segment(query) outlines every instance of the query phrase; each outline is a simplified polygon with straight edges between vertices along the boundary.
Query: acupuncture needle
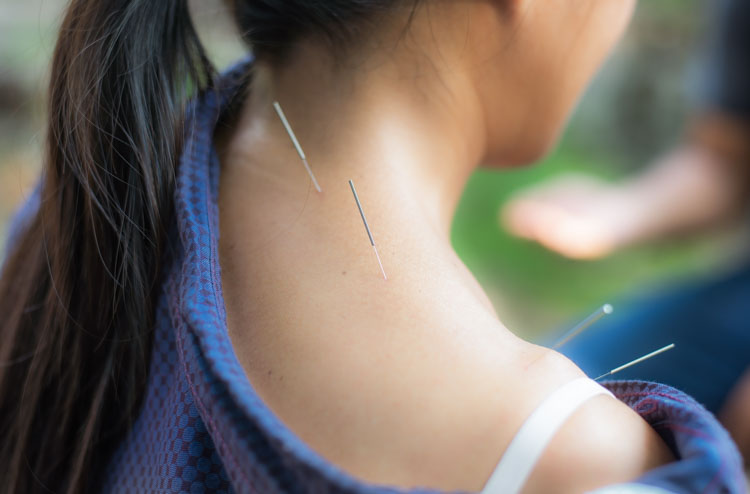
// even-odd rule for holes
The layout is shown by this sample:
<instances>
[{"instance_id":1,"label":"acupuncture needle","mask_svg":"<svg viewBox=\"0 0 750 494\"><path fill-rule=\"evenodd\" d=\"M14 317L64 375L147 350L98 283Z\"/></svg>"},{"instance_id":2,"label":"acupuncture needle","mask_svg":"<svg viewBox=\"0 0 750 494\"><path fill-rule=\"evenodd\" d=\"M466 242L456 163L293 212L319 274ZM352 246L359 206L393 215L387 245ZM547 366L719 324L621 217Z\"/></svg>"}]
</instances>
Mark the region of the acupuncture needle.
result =
<instances>
[{"instance_id":1,"label":"acupuncture needle","mask_svg":"<svg viewBox=\"0 0 750 494\"><path fill-rule=\"evenodd\" d=\"M559 340L554 344L553 349L557 349L565 344L598 321L604 316L613 313L613 307L609 304L603 304L600 308L570 330Z\"/></svg>"},{"instance_id":2,"label":"acupuncture needle","mask_svg":"<svg viewBox=\"0 0 750 494\"><path fill-rule=\"evenodd\" d=\"M322 191L310 167L305 154L292 129L280 105L277 101L273 101L273 106L292 142L317 191L320 193Z\"/></svg>"},{"instance_id":3,"label":"acupuncture needle","mask_svg":"<svg viewBox=\"0 0 750 494\"><path fill-rule=\"evenodd\" d=\"M374 251L379 265L382 273L385 280L388 280L385 272L372 235L357 193L354 185L351 179L348 181L353 194L366 230L369 240Z\"/></svg>"},{"instance_id":4,"label":"acupuncture needle","mask_svg":"<svg viewBox=\"0 0 750 494\"><path fill-rule=\"evenodd\" d=\"M674 348L676 344L672 343L668 345L652 352L611 370L608 372L594 379L596 381L602 378L616 373L649 359Z\"/></svg>"}]
</instances>

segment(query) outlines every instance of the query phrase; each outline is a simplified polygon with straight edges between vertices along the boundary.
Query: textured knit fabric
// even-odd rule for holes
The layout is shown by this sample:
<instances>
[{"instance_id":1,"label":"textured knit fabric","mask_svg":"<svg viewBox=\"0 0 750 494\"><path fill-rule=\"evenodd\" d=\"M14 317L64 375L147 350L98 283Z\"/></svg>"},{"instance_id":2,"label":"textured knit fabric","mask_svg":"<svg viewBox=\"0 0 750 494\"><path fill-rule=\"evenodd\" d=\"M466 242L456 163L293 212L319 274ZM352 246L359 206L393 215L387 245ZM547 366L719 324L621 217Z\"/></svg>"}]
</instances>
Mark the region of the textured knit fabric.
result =
<instances>
[{"instance_id":1,"label":"textured knit fabric","mask_svg":"<svg viewBox=\"0 0 750 494\"><path fill-rule=\"evenodd\" d=\"M314 452L294 434L267 408L250 384L233 351L228 334L221 288L218 248L219 235L217 202L219 163L211 138L220 115L243 87L251 60L246 60L229 70L221 79L216 90L198 97L188 110L186 143L179 165L175 198L175 216L170 237L170 248L163 267L164 282L158 300L150 374L142 408L133 428L109 463L101 491L109 493L171 492L180 493L393 493L401 490L359 482ZM651 472L640 480L645 484L660 486L679 492L734 493L745 492L739 456L730 439L712 415L687 396L667 386L637 382L614 382L607 384L614 394L643 416L668 443L680 460ZM456 452L456 457L464 457L471 452ZM26 214L32 214L34 207L25 207Z\"/></svg>"},{"instance_id":2,"label":"textured knit fabric","mask_svg":"<svg viewBox=\"0 0 750 494\"><path fill-rule=\"evenodd\" d=\"M678 493L712 493L717 492L746 493L746 484L739 455L728 434L713 416L687 394L665 385L640 381L611 381L604 384L617 398L628 405L650 424L676 455L679 460L653 470L638 479L638 483L655 486Z\"/></svg>"}]
</instances>

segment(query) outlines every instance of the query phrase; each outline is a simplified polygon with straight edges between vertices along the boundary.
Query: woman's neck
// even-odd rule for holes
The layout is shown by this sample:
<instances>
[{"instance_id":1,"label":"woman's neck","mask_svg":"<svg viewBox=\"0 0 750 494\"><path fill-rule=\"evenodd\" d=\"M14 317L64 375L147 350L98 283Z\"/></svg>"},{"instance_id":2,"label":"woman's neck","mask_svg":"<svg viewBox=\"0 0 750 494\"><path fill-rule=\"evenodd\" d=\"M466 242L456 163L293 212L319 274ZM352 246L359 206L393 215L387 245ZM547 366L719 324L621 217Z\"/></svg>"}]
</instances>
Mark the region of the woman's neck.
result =
<instances>
[{"instance_id":1,"label":"woman's neck","mask_svg":"<svg viewBox=\"0 0 750 494\"><path fill-rule=\"evenodd\" d=\"M469 323L495 327L499 325L489 300L450 246L449 233L454 211L469 174L481 160L484 141L482 118L468 84L455 74L403 75L403 61L383 60L342 76L336 66L310 62L300 56L277 72L262 64L255 68L248 97L230 135L219 141L222 168L221 191L223 260L237 276L269 279L281 269L312 281L308 288L328 293L318 304L335 306L355 290L363 289L363 301L383 294L382 305L392 302L414 309L423 303L426 311L440 299L453 308L455 321L466 317L466 310L484 314ZM323 191L317 194L272 106L273 101L279 101ZM354 181L389 280L383 280L348 183ZM250 295L239 286L233 292L244 298ZM412 61L410 71L419 68L420 61Z\"/></svg>"},{"instance_id":2,"label":"woman's neck","mask_svg":"<svg viewBox=\"0 0 750 494\"><path fill-rule=\"evenodd\" d=\"M342 67L331 60L322 61L312 53L301 53L277 71L261 63L255 68L248 103L239 124L240 134L230 152L234 155L252 157L265 149L292 167L264 161L248 160L258 172L290 186L308 183L309 179L296 155L289 138L272 108L273 100L280 103L326 196L349 195L348 180L352 179L361 191L369 214L375 216L383 204L401 203L419 211L422 222L428 224L447 241L454 211L467 179L482 157L484 138L482 117L468 82L457 75L461 72L442 73L418 58L406 60L392 58L362 61L362 67ZM354 204L348 196L342 207L350 208Z\"/></svg>"}]
</instances>

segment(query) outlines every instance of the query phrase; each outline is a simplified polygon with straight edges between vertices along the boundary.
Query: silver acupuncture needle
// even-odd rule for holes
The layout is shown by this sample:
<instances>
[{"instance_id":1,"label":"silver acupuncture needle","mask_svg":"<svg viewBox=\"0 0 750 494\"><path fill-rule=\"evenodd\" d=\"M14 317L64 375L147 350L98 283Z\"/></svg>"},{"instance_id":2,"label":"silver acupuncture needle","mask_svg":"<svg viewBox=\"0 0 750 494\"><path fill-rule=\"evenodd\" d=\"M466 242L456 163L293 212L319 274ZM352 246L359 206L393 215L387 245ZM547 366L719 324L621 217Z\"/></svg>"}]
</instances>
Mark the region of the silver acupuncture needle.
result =
<instances>
[{"instance_id":1,"label":"silver acupuncture needle","mask_svg":"<svg viewBox=\"0 0 750 494\"><path fill-rule=\"evenodd\" d=\"M625 369L649 359L674 348L675 344L673 343L652 352L618 367L594 379L595 381L607 376L614 374Z\"/></svg>"},{"instance_id":2,"label":"silver acupuncture needle","mask_svg":"<svg viewBox=\"0 0 750 494\"><path fill-rule=\"evenodd\" d=\"M273 101L273 106L292 142L296 150L316 189L320 193L322 191L307 161L305 154L294 133L280 105L277 101Z\"/></svg>"},{"instance_id":3,"label":"silver acupuncture needle","mask_svg":"<svg viewBox=\"0 0 750 494\"><path fill-rule=\"evenodd\" d=\"M355 201L357 205L367 233L371 244L373 248L378 262L382 273L385 280L388 280L385 272L375 244L368 224L366 219L359 199L354 185L352 180L348 180L349 184L354 196Z\"/></svg>"},{"instance_id":4,"label":"silver acupuncture needle","mask_svg":"<svg viewBox=\"0 0 750 494\"><path fill-rule=\"evenodd\" d=\"M595 323L605 315L611 314L613 311L613 307L609 304L604 304L600 308L570 330L559 340L554 344L553 349L557 349L559 348Z\"/></svg>"}]
</instances>

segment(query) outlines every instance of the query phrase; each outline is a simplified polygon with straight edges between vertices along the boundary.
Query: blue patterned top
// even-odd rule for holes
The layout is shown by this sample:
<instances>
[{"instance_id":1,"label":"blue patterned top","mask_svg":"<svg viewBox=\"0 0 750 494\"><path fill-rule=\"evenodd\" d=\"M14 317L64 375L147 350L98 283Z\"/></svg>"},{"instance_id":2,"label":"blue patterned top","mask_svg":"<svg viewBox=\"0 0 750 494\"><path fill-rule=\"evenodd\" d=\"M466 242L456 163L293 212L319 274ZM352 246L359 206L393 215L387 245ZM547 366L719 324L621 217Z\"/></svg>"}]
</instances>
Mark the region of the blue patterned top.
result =
<instances>
[{"instance_id":1,"label":"blue patterned top","mask_svg":"<svg viewBox=\"0 0 750 494\"><path fill-rule=\"evenodd\" d=\"M191 103L187 117L187 135L179 166L175 196L175 213L170 234L171 247L163 267L164 279L157 306L149 378L141 411L132 429L110 461L102 490L109 493L147 492L216 493L383 493L406 492L397 488L368 484L355 479L317 454L279 420L254 391L233 350L227 329L218 252L218 180L220 170L217 153L212 141L216 123L244 87L251 59L244 60L226 72L220 79L215 90L202 94ZM648 421L680 460L649 472L637 482L677 492L734 493L746 492L739 454L725 431L710 413L684 393L663 385L634 381L613 381L605 384L614 394ZM32 215L34 207L25 206L20 216ZM424 488L408 492L435 492Z\"/></svg>"}]
</instances>

